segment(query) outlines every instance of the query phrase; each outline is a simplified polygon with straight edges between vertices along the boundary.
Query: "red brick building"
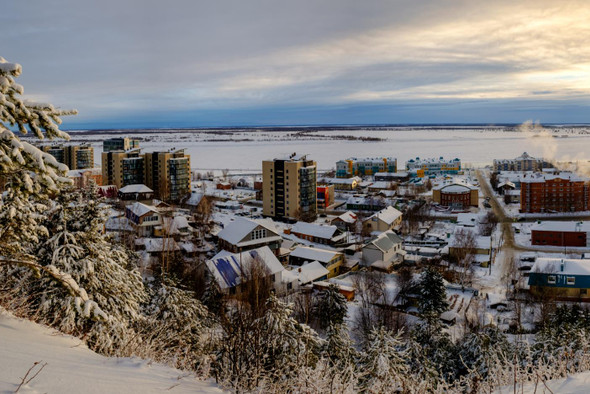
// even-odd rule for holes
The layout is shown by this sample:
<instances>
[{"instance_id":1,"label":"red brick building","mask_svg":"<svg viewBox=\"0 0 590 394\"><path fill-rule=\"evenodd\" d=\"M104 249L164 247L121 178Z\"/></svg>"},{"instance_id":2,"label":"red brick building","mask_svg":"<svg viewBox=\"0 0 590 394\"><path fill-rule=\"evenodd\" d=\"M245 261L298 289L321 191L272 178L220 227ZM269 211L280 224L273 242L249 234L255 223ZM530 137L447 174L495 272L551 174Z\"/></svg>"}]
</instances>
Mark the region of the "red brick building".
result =
<instances>
[{"instance_id":1,"label":"red brick building","mask_svg":"<svg viewBox=\"0 0 590 394\"><path fill-rule=\"evenodd\" d=\"M538 223L531 227L531 241L532 245L562 246L567 247L586 247L588 239L588 232L590 232L590 223L586 222L565 222L549 221Z\"/></svg>"},{"instance_id":2,"label":"red brick building","mask_svg":"<svg viewBox=\"0 0 590 394\"><path fill-rule=\"evenodd\" d=\"M588 210L589 205L588 182L572 173L568 173L548 174L533 174L528 178L524 177L521 181L521 212L526 213L559 212L572 212Z\"/></svg>"},{"instance_id":3,"label":"red brick building","mask_svg":"<svg viewBox=\"0 0 590 394\"><path fill-rule=\"evenodd\" d=\"M432 197L434 202L446 207L450 207L460 209L464 209L470 206L478 206L479 200L477 188L471 185L456 183L452 183L450 184L443 184L432 189Z\"/></svg>"}]
</instances>

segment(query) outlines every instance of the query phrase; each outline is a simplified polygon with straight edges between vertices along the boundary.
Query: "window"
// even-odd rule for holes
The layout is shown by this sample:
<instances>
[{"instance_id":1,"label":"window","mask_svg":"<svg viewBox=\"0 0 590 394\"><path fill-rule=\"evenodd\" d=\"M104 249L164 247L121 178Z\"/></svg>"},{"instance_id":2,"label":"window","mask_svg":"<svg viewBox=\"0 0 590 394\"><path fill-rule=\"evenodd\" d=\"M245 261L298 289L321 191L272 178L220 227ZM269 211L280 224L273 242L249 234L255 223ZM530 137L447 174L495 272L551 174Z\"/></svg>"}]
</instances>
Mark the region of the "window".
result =
<instances>
[{"instance_id":1,"label":"window","mask_svg":"<svg viewBox=\"0 0 590 394\"><path fill-rule=\"evenodd\" d=\"M258 230L254 230L252 234L252 239L254 240L264 238L266 237L266 229L256 229Z\"/></svg>"},{"instance_id":2,"label":"window","mask_svg":"<svg viewBox=\"0 0 590 394\"><path fill-rule=\"evenodd\" d=\"M567 285L575 285L575 277L567 277Z\"/></svg>"},{"instance_id":3,"label":"window","mask_svg":"<svg viewBox=\"0 0 590 394\"><path fill-rule=\"evenodd\" d=\"M269 277L271 277L271 281L274 282L275 282L275 274L273 274Z\"/></svg>"},{"instance_id":4,"label":"window","mask_svg":"<svg viewBox=\"0 0 590 394\"><path fill-rule=\"evenodd\" d=\"M556 276L554 275L549 275L547 279L547 283L550 284L555 284L556 282Z\"/></svg>"}]
</instances>

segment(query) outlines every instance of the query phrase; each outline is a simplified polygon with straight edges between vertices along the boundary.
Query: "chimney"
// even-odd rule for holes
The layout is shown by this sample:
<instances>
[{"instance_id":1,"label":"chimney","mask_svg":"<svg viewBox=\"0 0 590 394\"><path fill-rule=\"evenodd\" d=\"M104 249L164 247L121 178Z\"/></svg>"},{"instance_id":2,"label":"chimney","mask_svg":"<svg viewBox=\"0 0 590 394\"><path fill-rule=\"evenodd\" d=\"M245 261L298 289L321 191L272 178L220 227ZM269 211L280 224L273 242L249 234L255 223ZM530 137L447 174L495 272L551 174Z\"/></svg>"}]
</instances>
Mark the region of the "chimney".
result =
<instances>
[{"instance_id":1,"label":"chimney","mask_svg":"<svg viewBox=\"0 0 590 394\"><path fill-rule=\"evenodd\" d=\"M564 270L565 263L563 259L561 259L560 270L562 273Z\"/></svg>"}]
</instances>

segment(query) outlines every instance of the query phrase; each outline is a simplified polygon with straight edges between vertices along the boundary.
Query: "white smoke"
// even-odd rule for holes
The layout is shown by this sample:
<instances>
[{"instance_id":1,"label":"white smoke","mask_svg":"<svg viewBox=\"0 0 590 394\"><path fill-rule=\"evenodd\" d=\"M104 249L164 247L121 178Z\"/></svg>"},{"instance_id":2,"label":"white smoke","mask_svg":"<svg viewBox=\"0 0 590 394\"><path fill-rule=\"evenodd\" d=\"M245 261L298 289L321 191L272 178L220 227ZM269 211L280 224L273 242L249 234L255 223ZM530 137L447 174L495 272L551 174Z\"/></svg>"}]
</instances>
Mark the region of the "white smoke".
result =
<instances>
[{"instance_id":1,"label":"white smoke","mask_svg":"<svg viewBox=\"0 0 590 394\"><path fill-rule=\"evenodd\" d=\"M590 177L590 163L585 152L578 152L557 157L557 145L554 132L545 128L537 121L528 120L516 128L518 131L522 132L530 143L534 146L541 149L545 161L549 162L561 171L571 171L583 177Z\"/></svg>"}]
</instances>

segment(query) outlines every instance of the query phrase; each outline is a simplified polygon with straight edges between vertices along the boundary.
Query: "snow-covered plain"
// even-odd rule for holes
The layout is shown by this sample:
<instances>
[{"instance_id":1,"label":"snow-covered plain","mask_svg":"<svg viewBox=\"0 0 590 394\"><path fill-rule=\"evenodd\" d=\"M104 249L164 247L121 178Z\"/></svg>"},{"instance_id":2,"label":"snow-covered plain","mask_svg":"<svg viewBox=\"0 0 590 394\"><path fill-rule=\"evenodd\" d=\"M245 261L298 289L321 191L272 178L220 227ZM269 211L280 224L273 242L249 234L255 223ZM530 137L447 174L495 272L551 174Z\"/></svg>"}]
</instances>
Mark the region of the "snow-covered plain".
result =
<instances>
[{"instance_id":1,"label":"snow-covered plain","mask_svg":"<svg viewBox=\"0 0 590 394\"><path fill-rule=\"evenodd\" d=\"M110 358L99 355L91 351L78 339L28 321L15 318L0 308L0 393L14 393L25 375L34 362L41 362L29 375L27 379L32 377L42 365L46 364L39 374L26 385L20 388L19 393L158 393L164 392L177 393L222 393L212 382L200 382L187 373L140 359L128 358Z\"/></svg>"},{"instance_id":2,"label":"snow-covered plain","mask_svg":"<svg viewBox=\"0 0 590 394\"><path fill-rule=\"evenodd\" d=\"M147 151L171 148L184 148L191 157L191 167L198 169L232 169L261 171L261 161L293 153L309 154L310 158L317 161L320 171L335 168L336 161L350 157L392 156L398 158L398 169L403 169L407 160L417 157L430 157L461 158L464 164L479 166L491 164L494 158L515 158L525 151L534 156L562 160L587 159L586 149L590 144L590 134L585 128L579 129L563 128L547 134L538 134L510 131L497 127L467 127L445 128L394 127L385 129L368 129L320 130L303 134L289 131L247 130L229 130L220 135L213 132L195 130L190 132L160 131L129 135L136 138L143 138L139 146ZM71 132L73 142L89 141L95 149L95 162L99 165L103 139L128 135L123 129L118 134L96 134L88 135ZM340 136L374 137L383 139L375 142L369 141L334 139Z\"/></svg>"}]
</instances>

